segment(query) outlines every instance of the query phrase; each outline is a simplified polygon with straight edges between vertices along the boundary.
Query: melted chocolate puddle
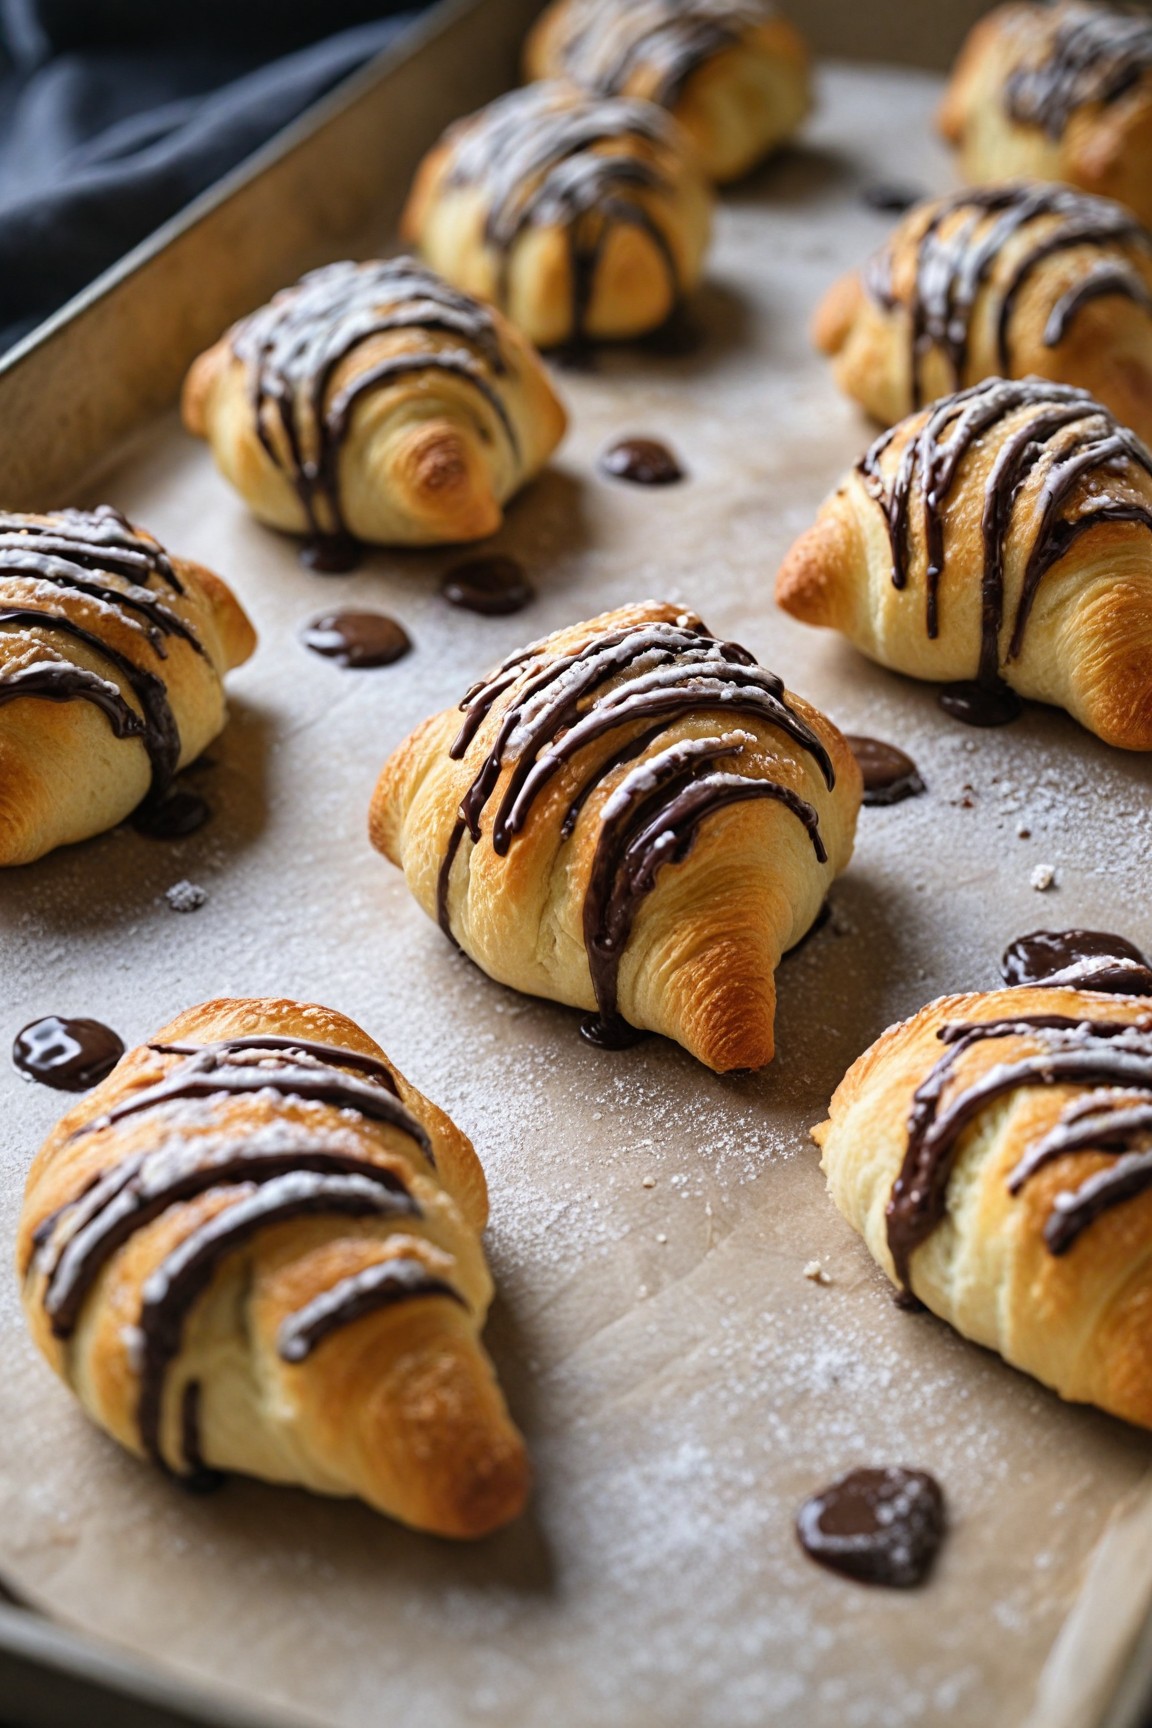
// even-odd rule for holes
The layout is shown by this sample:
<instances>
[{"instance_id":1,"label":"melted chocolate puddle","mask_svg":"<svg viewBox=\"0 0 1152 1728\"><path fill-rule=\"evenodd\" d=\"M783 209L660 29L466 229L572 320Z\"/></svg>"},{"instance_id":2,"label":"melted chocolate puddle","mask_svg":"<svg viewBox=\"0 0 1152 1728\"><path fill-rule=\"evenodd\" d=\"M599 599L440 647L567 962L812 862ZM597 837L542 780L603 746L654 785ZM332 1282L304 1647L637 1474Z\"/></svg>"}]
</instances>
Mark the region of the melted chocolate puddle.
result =
<instances>
[{"instance_id":1,"label":"melted chocolate puddle","mask_svg":"<svg viewBox=\"0 0 1152 1728\"><path fill-rule=\"evenodd\" d=\"M465 562L450 569L442 580L441 591L449 605L488 616L510 615L521 610L535 598L535 590L522 565L512 557L497 555Z\"/></svg>"},{"instance_id":2,"label":"melted chocolate puddle","mask_svg":"<svg viewBox=\"0 0 1152 1728\"><path fill-rule=\"evenodd\" d=\"M111 1071L124 1053L125 1046L117 1034L101 1022L85 1018L67 1019L52 1015L30 1023L18 1033L13 1046L13 1063L25 1077L58 1090L77 1092L87 1090L102 1081Z\"/></svg>"},{"instance_id":3,"label":"melted chocolate puddle","mask_svg":"<svg viewBox=\"0 0 1152 1728\"><path fill-rule=\"evenodd\" d=\"M862 771L864 783L863 803L868 806L889 806L924 793L927 788L913 760L896 746L867 736L849 735L846 740Z\"/></svg>"},{"instance_id":4,"label":"melted chocolate puddle","mask_svg":"<svg viewBox=\"0 0 1152 1728\"><path fill-rule=\"evenodd\" d=\"M796 1517L796 1531L804 1551L819 1564L858 1581L905 1589L920 1585L928 1575L945 1532L944 1495L937 1481L928 1473L893 1467L856 1469L806 1501Z\"/></svg>"},{"instance_id":5,"label":"melted chocolate puddle","mask_svg":"<svg viewBox=\"0 0 1152 1728\"><path fill-rule=\"evenodd\" d=\"M1128 995L1152 995L1152 967L1143 953L1128 940L1112 933L1075 928L1062 931L1037 931L1014 940L1006 949L1001 961L1001 975L1010 986L1036 985L1065 986Z\"/></svg>"},{"instance_id":6,"label":"melted chocolate puddle","mask_svg":"<svg viewBox=\"0 0 1152 1728\"><path fill-rule=\"evenodd\" d=\"M998 727L1015 721L1023 711L1020 698L1005 683L972 681L947 685L939 692L938 701L941 708L951 717L971 726L986 728Z\"/></svg>"},{"instance_id":7,"label":"melted chocolate puddle","mask_svg":"<svg viewBox=\"0 0 1152 1728\"><path fill-rule=\"evenodd\" d=\"M673 484L684 478L684 471L674 453L663 443L655 439L636 437L621 440L607 449L600 458L600 470L611 477L641 485L658 486Z\"/></svg>"},{"instance_id":8,"label":"melted chocolate puddle","mask_svg":"<svg viewBox=\"0 0 1152 1728\"><path fill-rule=\"evenodd\" d=\"M349 534L321 535L311 536L301 547L299 557L301 564L315 573L323 575L340 575L349 573L357 568L365 554L362 544Z\"/></svg>"},{"instance_id":9,"label":"melted chocolate puddle","mask_svg":"<svg viewBox=\"0 0 1152 1728\"><path fill-rule=\"evenodd\" d=\"M132 827L139 833L149 838L162 839L174 839L186 837L197 831L210 820L212 813L211 807L203 797L194 792L179 788L171 791L159 801L146 800L130 818Z\"/></svg>"},{"instance_id":10,"label":"melted chocolate puddle","mask_svg":"<svg viewBox=\"0 0 1152 1728\"><path fill-rule=\"evenodd\" d=\"M312 620L301 630L300 638L306 647L348 669L368 669L392 664L411 651L412 641L402 626L388 615L368 610L344 610L320 615Z\"/></svg>"}]
</instances>

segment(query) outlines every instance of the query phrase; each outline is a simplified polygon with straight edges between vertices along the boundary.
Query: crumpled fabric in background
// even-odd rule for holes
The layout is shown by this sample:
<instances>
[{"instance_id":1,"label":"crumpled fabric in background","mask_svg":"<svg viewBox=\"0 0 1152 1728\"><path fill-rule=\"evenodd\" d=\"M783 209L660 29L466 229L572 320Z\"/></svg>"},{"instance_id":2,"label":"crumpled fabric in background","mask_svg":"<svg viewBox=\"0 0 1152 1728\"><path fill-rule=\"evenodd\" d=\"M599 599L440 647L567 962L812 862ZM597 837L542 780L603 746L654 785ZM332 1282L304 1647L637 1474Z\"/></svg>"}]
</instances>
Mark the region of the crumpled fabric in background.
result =
<instances>
[{"instance_id":1,"label":"crumpled fabric in background","mask_svg":"<svg viewBox=\"0 0 1152 1728\"><path fill-rule=\"evenodd\" d=\"M328 91L391 43L428 0L211 0L0 0L0 352L6 349Z\"/></svg>"}]
</instances>

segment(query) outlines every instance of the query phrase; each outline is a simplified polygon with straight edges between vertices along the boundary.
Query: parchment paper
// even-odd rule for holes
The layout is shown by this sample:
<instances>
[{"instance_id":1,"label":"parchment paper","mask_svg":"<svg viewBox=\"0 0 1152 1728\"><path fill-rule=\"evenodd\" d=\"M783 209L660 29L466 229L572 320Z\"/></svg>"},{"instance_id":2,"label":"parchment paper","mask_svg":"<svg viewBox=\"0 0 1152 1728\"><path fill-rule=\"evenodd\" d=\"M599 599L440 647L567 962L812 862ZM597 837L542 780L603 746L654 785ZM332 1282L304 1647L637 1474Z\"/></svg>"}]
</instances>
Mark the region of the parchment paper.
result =
<instances>
[{"instance_id":1,"label":"parchment paper","mask_svg":"<svg viewBox=\"0 0 1152 1728\"><path fill-rule=\"evenodd\" d=\"M349 1011L475 1140L492 1184L491 1254L500 1292L488 1339L539 1474L532 1511L517 1528L469 1549L414 1536L361 1508L236 1480L211 1499L188 1499L96 1433L30 1348L10 1275L0 1283L0 1572L54 1613L292 1715L350 1725L738 1728L1020 1723L1112 1511L1139 1487L1150 1455L1146 1436L1060 1401L926 1316L907 1316L826 1197L808 1132L847 1064L892 1020L942 992L994 984L1004 942L1036 926L1087 923L1148 943L1149 764L1105 749L1063 716L1032 709L1015 728L974 734L943 717L930 690L889 675L774 611L770 586L779 557L871 433L807 348L806 323L820 289L884 238L890 221L862 205L860 186L880 176L943 189L951 173L928 128L938 86L927 75L830 70L807 142L724 199L703 310L712 335L704 352L676 360L627 351L562 380L575 428L555 468L518 503L496 545L526 559L541 589L531 611L502 621L451 612L436 593L452 554L379 555L356 577L325 581L299 569L292 545L256 525L173 419L156 427L92 489L235 582L262 632L257 659L233 680L233 720L201 782L218 811L211 827L175 846L119 832L6 877L0 886L5 1037L42 1012L95 1014L136 1043L185 1005L219 993L287 993ZM575 1014L501 990L451 950L365 839L366 806L380 762L410 727L526 638L647 594L688 600L844 724L909 746L930 785L922 800L862 814L856 862L834 893L834 920L781 968L777 1062L760 1076L718 1079L660 1040L609 1056L580 1042ZM803 1496L850 1466L886 1462L931 1468L947 1489L953 1529L930 1587L912 1595L870 1591L818 1571L797 1551L791 1520ZM381 605L406 621L417 651L388 671L347 674L303 651L296 630L314 612L345 601ZM10 1251L26 1164L63 1101L0 1067L0 1234ZM679 489L633 490L597 477L594 459L608 438L631 431L670 438L691 474ZM162 892L182 877L208 889L202 911L176 916ZM1134 1618L1152 1573L1147 1556L1123 1573L1123 1611ZM1076 1666L1083 1678L1107 1641L1086 1639ZM1047 895L1029 886L1038 863L1058 872ZM1108 1566L1092 1586L1108 1623ZM803 1276L818 1258L831 1283Z\"/></svg>"}]
</instances>

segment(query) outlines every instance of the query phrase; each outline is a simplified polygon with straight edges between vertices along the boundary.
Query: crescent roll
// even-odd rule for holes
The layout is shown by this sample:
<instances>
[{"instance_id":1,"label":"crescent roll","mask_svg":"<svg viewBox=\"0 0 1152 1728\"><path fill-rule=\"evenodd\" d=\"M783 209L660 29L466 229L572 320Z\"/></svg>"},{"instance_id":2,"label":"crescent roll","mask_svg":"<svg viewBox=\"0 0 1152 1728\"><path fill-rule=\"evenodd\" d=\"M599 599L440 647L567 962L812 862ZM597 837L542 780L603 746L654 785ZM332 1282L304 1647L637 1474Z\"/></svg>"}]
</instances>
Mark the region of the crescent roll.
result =
<instances>
[{"instance_id":1,"label":"crescent roll","mask_svg":"<svg viewBox=\"0 0 1152 1728\"><path fill-rule=\"evenodd\" d=\"M814 1129L831 1197L887 1275L910 1298L1071 1400L1090 1403L1127 1420L1152 1428L1152 1016L1149 1000L1063 988L1019 988L943 998L887 1032L851 1067L832 1097L827 1120Z\"/></svg>"},{"instance_id":2,"label":"crescent roll","mask_svg":"<svg viewBox=\"0 0 1152 1728\"><path fill-rule=\"evenodd\" d=\"M881 436L823 506L815 524L791 549L777 579L778 604L803 622L837 628L873 659L904 674L949 684L940 701L954 716L988 726L1014 718L1022 696L1061 706L1102 739L1123 749L1152 750L1152 454L1084 391L1041 381L992 379L933 405Z\"/></svg>"},{"instance_id":3,"label":"crescent roll","mask_svg":"<svg viewBox=\"0 0 1152 1728\"><path fill-rule=\"evenodd\" d=\"M815 318L816 345L829 356L840 388L887 426L931 400L997 375L1010 378L1037 376L1085 388L1144 439L1152 438L1152 236L1122 206L1059 186L1024 183L970 189L918 206L897 227L888 245L863 270L845 277L829 291Z\"/></svg>"},{"instance_id":4,"label":"crescent roll","mask_svg":"<svg viewBox=\"0 0 1152 1728\"><path fill-rule=\"evenodd\" d=\"M473 960L500 982L592 1013L583 1030L594 1043L618 1048L646 1030L672 1037L713 1070L758 1068L773 1058L776 964L813 925L834 876L849 863L861 793L860 769L837 729L737 644L714 638L695 613L648 601L575 625L526 648L469 691L460 707L424 722L385 764L370 811L372 843L402 870L420 905Z\"/></svg>"},{"instance_id":5,"label":"crescent roll","mask_svg":"<svg viewBox=\"0 0 1152 1728\"><path fill-rule=\"evenodd\" d=\"M1093 0L1059 0L1055 5L1026 0L997 8L974 27L959 57L939 115L941 133L958 150L962 176L970 182L1023 177L1064 182L1125 203L1144 223L1152 225L1152 21L1146 13L1113 8Z\"/></svg>"},{"instance_id":6,"label":"crescent roll","mask_svg":"<svg viewBox=\"0 0 1152 1728\"><path fill-rule=\"evenodd\" d=\"M809 55L802 37L768 0L554 0L531 31L525 46L525 71L528 78L565 77L599 96L638 96L666 107L692 137L711 179L723 183L742 176L797 131L812 105Z\"/></svg>"},{"instance_id":7,"label":"crescent roll","mask_svg":"<svg viewBox=\"0 0 1152 1728\"><path fill-rule=\"evenodd\" d=\"M141 803L160 804L177 771L195 759L222 730L226 716L223 676L253 653L256 633L225 582L207 570L169 554L154 538L107 505L91 511L63 510L38 516L0 512L0 866L26 864L65 844L91 837L124 821Z\"/></svg>"},{"instance_id":8,"label":"crescent roll","mask_svg":"<svg viewBox=\"0 0 1152 1728\"><path fill-rule=\"evenodd\" d=\"M402 234L455 286L496 304L541 348L594 339L634 338L663 324L698 280L710 233L711 193L689 140L667 113L647 102L593 97L570 85L549 82L512 92L450 128L421 164L402 221Z\"/></svg>"},{"instance_id":9,"label":"crescent roll","mask_svg":"<svg viewBox=\"0 0 1152 1728\"><path fill-rule=\"evenodd\" d=\"M287 1000L221 1000L194 1007L120 1062L109 1077L63 1118L32 1163L17 1240L25 1310L36 1345L96 1422L125 1447L192 1487L208 1487L221 1472L236 1472L363 1501L416 1528L454 1537L478 1537L518 1515L529 1485L525 1453L478 1338L493 1291L478 1237L487 1217L487 1188L472 1146L447 1117L402 1078L367 1034L340 1013Z\"/></svg>"},{"instance_id":10,"label":"crescent roll","mask_svg":"<svg viewBox=\"0 0 1152 1728\"><path fill-rule=\"evenodd\" d=\"M183 416L189 431L208 440L218 466L263 523L310 537L310 560L321 569L350 568L358 541L411 545L479 540L500 528L504 503L541 469L564 434L567 419L536 353L499 313L458 292L411 259L340 263L315 270L240 323L194 362L183 389Z\"/></svg>"}]
</instances>

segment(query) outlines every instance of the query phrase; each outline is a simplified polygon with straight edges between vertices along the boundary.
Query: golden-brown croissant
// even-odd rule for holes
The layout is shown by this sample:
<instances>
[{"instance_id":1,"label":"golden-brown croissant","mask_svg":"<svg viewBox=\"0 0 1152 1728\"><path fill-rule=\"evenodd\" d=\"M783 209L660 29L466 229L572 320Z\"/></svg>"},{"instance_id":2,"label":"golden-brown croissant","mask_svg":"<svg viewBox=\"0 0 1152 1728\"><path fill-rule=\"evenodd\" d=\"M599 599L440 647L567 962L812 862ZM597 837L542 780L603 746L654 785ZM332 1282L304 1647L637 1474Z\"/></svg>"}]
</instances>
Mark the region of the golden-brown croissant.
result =
<instances>
[{"instance_id":1,"label":"golden-brown croissant","mask_svg":"<svg viewBox=\"0 0 1152 1728\"><path fill-rule=\"evenodd\" d=\"M768 0L553 0L527 37L524 70L529 78L566 77L597 95L642 97L668 108L694 140L710 177L722 183L743 175L796 131L812 106L809 58L803 39Z\"/></svg>"},{"instance_id":2,"label":"golden-brown croissant","mask_svg":"<svg viewBox=\"0 0 1152 1728\"><path fill-rule=\"evenodd\" d=\"M635 337L664 323L699 277L710 231L711 194L690 142L666 112L643 101L596 98L563 83L542 83L511 93L450 128L421 164L403 219L402 232L451 283L499 306L541 348L583 340Z\"/></svg>"},{"instance_id":3,"label":"golden-brown croissant","mask_svg":"<svg viewBox=\"0 0 1152 1728\"><path fill-rule=\"evenodd\" d=\"M500 527L503 504L542 468L566 430L566 417L537 354L500 314L451 288L423 266L404 259L341 263L314 271L240 323L195 362L184 385L183 412L189 431L208 439L219 467L262 522L311 537L307 556L321 569L350 568L360 541L417 545L480 539Z\"/></svg>"},{"instance_id":4,"label":"golden-brown croissant","mask_svg":"<svg viewBox=\"0 0 1152 1728\"><path fill-rule=\"evenodd\" d=\"M487 1216L486 1182L471 1145L448 1118L403 1079L359 1026L328 1009L281 1000L219 1000L191 1009L120 1062L108 1079L65 1116L32 1163L17 1247L26 1313L37 1345L97 1423L130 1450L197 1486L209 1473L234 1471L364 1501L412 1526L452 1537L477 1537L518 1515L528 1487L525 1453L478 1337L493 1291L478 1238Z\"/></svg>"},{"instance_id":5,"label":"golden-brown croissant","mask_svg":"<svg viewBox=\"0 0 1152 1728\"><path fill-rule=\"evenodd\" d=\"M64 510L39 516L0 512L0 866L32 862L58 846L90 837L120 823L146 800L158 807L177 770L194 760L221 731L226 715L222 676L250 656L256 637L238 601L217 575L167 553L155 539L106 505L92 511Z\"/></svg>"},{"instance_id":6,"label":"golden-brown croissant","mask_svg":"<svg viewBox=\"0 0 1152 1728\"><path fill-rule=\"evenodd\" d=\"M941 396L997 375L1013 379L1033 375L1085 388L1144 439L1152 438L1152 236L1122 206L1057 185L1020 183L970 189L918 206L899 225L887 246L862 270L842 278L828 293L815 318L816 346L831 357L839 386L886 425Z\"/></svg>"},{"instance_id":7,"label":"golden-brown croissant","mask_svg":"<svg viewBox=\"0 0 1152 1728\"><path fill-rule=\"evenodd\" d=\"M850 1068L831 1100L829 1119L814 1129L832 1198L893 1282L966 1335L1075 1401L1089 1402L1130 1421L1152 1427L1152 1003L1145 999L1064 988L1026 987L943 998L887 1032Z\"/></svg>"},{"instance_id":8,"label":"golden-brown croissant","mask_svg":"<svg viewBox=\"0 0 1152 1728\"><path fill-rule=\"evenodd\" d=\"M861 793L860 769L836 727L736 644L714 638L694 613L650 601L605 614L534 643L472 689L459 707L426 721L393 755L382 772L371 810L371 841L403 870L416 899L472 959L502 983L596 1013L584 1029L594 1042L619 1046L641 1029L671 1036L715 1071L760 1067L773 1058L776 964L813 924L833 878L850 860Z\"/></svg>"},{"instance_id":9,"label":"golden-brown croissant","mask_svg":"<svg viewBox=\"0 0 1152 1728\"><path fill-rule=\"evenodd\" d=\"M1113 8L1093 0L1059 0L1055 5L1024 0L997 8L974 27L957 63L939 116L942 135L959 150L962 175L971 182L1023 177L1065 182L1124 203L1146 224L1152 225L1152 20L1145 13Z\"/></svg>"},{"instance_id":10,"label":"golden-brown croissant","mask_svg":"<svg viewBox=\"0 0 1152 1728\"><path fill-rule=\"evenodd\" d=\"M1152 454L1085 392L1035 379L991 380L934 404L882 436L823 506L815 524L792 548L777 578L777 601L803 622L837 628L875 661L912 676L949 684L940 699L949 712L974 724L993 725L1015 717L1022 696L1061 706L1108 743L1132 750L1152 750Z\"/></svg>"}]
</instances>

